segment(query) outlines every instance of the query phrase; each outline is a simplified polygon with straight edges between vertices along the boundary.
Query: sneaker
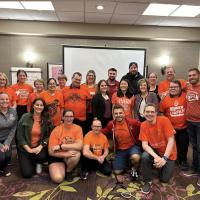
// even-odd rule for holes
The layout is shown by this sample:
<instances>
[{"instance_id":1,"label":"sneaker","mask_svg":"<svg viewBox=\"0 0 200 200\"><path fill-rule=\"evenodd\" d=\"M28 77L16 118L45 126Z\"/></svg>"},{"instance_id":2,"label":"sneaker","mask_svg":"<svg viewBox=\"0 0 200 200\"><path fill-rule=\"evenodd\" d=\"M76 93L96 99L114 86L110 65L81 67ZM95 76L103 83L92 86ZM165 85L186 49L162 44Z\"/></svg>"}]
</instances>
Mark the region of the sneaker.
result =
<instances>
[{"instance_id":1,"label":"sneaker","mask_svg":"<svg viewBox=\"0 0 200 200\"><path fill-rule=\"evenodd\" d=\"M193 176L198 176L198 174L195 170L191 169L193 170L183 171L183 175L190 177Z\"/></svg>"},{"instance_id":2,"label":"sneaker","mask_svg":"<svg viewBox=\"0 0 200 200\"><path fill-rule=\"evenodd\" d=\"M3 171L2 169L0 172L0 176L8 177L11 176L11 172L6 170Z\"/></svg>"},{"instance_id":3,"label":"sneaker","mask_svg":"<svg viewBox=\"0 0 200 200\"><path fill-rule=\"evenodd\" d=\"M152 184L152 182L145 182L142 188L142 193L147 194L149 194L151 190Z\"/></svg>"},{"instance_id":4,"label":"sneaker","mask_svg":"<svg viewBox=\"0 0 200 200\"><path fill-rule=\"evenodd\" d=\"M181 163L180 161L180 169L183 171L188 171L189 170L189 166L187 162L186 161L182 161Z\"/></svg>"},{"instance_id":5,"label":"sneaker","mask_svg":"<svg viewBox=\"0 0 200 200\"><path fill-rule=\"evenodd\" d=\"M137 180L139 176L138 171L133 168L132 168L130 173L131 175L132 180Z\"/></svg>"},{"instance_id":6,"label":"sneaker","mask_svg":"<svg viewBox=\"0 0 200 200\"><path fill-rule=\"evenodd\" d=\"M68 181L72 181L73 179L72 173L70 172L66 172L66 180Z\"/></svg>"},{"instance_id":7,"label":"sneaker","mask_svg":"<svg viewBox=\"0 0 200 200\"><path fill-rule=\"evenodd\" d=\"M41 174L42 172L42 164L37 163L36 166L36 174Z\"/></svg>"},{"instance_id":8,"label":"sneaker","mask_svg":"<svg viewBox=\"0 0 200 200\"><path fill-rule=\"evenodd\" d=\"M197 185L200 186L200 176L197 181Z\"/></svg>"},{"instance_id":9,"label":"sneaker","mask_svg":"<svg viewBox=\"0 0 200 200\"><path fill-rule=\"evenodd\" d=\"M87 180L89 173L86 171L81 171L80 178L82 180Z\"/></svg>"}]
</instances>

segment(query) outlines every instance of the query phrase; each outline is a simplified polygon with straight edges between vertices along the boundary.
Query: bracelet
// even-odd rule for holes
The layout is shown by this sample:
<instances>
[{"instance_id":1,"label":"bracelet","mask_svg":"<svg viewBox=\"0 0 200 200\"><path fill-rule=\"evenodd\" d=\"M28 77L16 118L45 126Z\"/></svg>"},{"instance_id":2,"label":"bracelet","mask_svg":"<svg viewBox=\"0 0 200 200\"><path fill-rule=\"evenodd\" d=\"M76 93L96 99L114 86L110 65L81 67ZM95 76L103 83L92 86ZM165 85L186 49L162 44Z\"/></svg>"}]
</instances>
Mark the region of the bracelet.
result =
<instances>
[{"instance_id":1,"label":"bracelet","mask_svg":"<svg viewBox=\"0 0 200 200\"><path fill-rule=\"evenodd\" d=\"M166 161L168 160L167 156L163 156L162 158Z\"/></svg>"}]
</instances>

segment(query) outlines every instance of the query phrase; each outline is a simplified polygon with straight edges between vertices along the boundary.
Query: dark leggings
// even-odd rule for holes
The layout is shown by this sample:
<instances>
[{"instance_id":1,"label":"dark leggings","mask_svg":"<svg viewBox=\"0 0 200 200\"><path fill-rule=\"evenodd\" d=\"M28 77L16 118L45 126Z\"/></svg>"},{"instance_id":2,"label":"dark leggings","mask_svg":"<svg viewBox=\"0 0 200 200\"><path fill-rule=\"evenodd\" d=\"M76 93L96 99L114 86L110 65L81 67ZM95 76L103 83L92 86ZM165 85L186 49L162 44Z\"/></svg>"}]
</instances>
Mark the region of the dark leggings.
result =
<instances>
[{"instance_id":1,"label":"dark leggings","mask_svg":"<svg viewBox=\"0 0 200 200\"><path fill-rule=\"evenodd\" d=\"M107 175L108 176L112 173L112 169L110 163L105 159L103 163L101 164L96 160L89 159L85 157L82 154L81 159L81 169L84 171L88 171L97 170L103 174Z\"/></svg>"},{"instance_id":2,"label":"dark leggings","mask_svg":"<svg viewBox=\"0 0 200 200\"><path fill-rule=\"evenodd\" d=\"M35 173L36 167L36 163L43 163L47 161L48 161L48 152L47 147L44 147L38 155L29 153L24 150L18 149L18 157L20 169L22 176L22 177L27 178L31 178Z\"/></svg>"},{"instance_id":3,"label":"dark leggings","mask_svg":"<svg viewBox=\"0 0 200 200\"><path fill-rule=\"evenodd\" d=\"M8 164L11 159L12 153L12 145L10 145L10 147L8 151L4 152L1 152L0 150L0 170L4 170L7 166ZM2 145L3 143L4 142L0 142Z\"/></svg>"},{"instance_id":4,"label":"dark leggings","mask_svg":"<svg viewBox=\"0 0 200 200\"><path fill-rule=\"evenodd\" d=\"M27 105L22 105L24 106L20 105L17 105L16 112L17 110L18 120L19 121L23 114L26 113L27 113Z\"/></svg>"}]
</instances>

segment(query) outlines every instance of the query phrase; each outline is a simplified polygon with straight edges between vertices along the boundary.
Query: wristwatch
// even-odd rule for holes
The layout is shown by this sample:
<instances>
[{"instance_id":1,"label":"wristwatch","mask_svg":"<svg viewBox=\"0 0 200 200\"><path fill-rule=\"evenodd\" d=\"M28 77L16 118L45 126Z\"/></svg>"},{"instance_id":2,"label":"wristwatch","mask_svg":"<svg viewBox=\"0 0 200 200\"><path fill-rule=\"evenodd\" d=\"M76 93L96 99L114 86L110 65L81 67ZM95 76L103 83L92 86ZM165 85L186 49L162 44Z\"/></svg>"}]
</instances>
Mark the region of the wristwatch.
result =
<instances>
[{"instance_id":1,"label":"wristwatch","mask_svg":"<svg viewBox=\"0 0 200 200\"><path fill-rule=\"evenodd\" d=\"M163 156L162 158L166 161L168 160L167 156Z\"/></svg>"}]
</instances>

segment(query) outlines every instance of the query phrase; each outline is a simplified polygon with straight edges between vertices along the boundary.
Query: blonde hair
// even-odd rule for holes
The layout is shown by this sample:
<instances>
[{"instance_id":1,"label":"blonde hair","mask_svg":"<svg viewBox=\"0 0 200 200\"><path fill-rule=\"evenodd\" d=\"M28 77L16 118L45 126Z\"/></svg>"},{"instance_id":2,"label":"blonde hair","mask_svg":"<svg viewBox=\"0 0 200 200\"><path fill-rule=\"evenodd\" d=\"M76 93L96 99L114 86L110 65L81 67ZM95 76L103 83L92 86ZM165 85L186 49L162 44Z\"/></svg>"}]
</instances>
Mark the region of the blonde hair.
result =
<instances>
[{"instance_id":1,"label":"blonde hair","mask_svg":"<svg viewBox=\"0 0 200 200\"><path fill-rule=\"evenodd\" d=\"M5 73L1 72L0 71L0 76L1 76L6 79L6 83L5 87L7 87L9 85L9 81L7 75Z\"/></svg>"}]
</instances>

